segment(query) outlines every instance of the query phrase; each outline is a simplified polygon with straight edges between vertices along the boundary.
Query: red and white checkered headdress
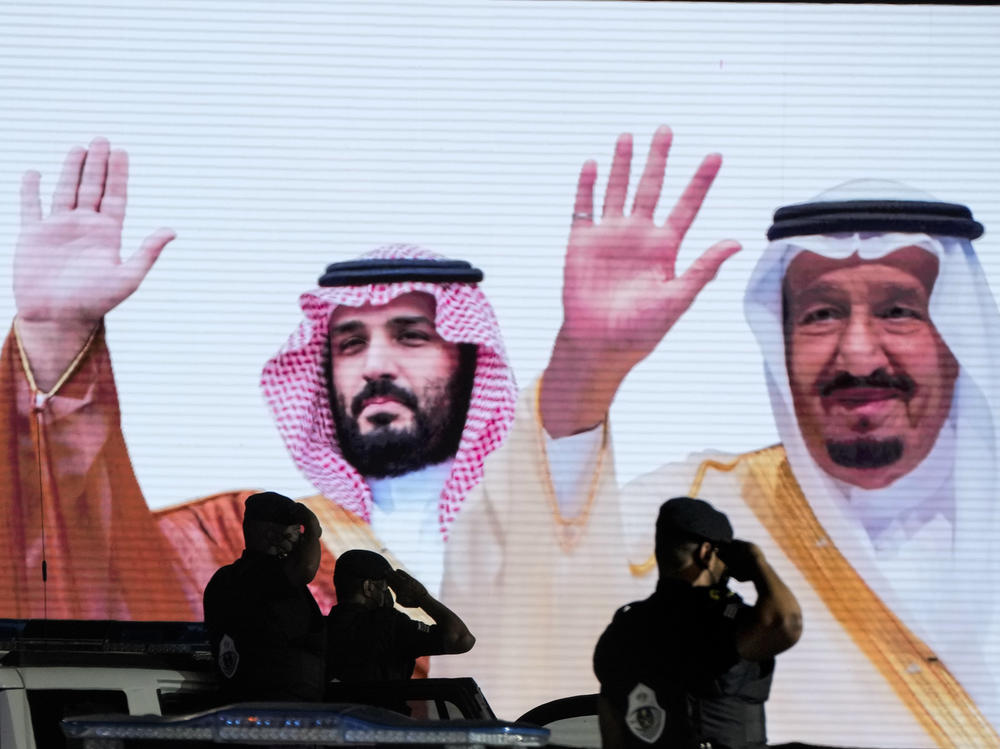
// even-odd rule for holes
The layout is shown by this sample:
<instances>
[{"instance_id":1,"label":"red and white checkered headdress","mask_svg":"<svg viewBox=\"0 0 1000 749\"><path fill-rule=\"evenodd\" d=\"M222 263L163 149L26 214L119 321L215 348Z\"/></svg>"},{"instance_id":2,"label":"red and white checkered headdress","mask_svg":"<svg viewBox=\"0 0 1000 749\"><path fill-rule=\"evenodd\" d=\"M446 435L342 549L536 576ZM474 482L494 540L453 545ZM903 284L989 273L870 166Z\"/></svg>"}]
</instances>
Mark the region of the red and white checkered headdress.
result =
<instances>
[{"instance_id":1,"label":"red and white checkered headdress","mask_svg":"<svg viewBox=\"0 0 1000 749\"><path fill-rule=\"evenodd\" d=\"M264 396L276 419L277 428L297 466L321 493L367 521L371 519L372 493L360 474L343 456L337 441L327 390L323 357L326 350L330 315L337 306L383 305L403 294L416 291L430 293L436 300L435 328L440 336L449 342L476 344L477 358L469 409L451 472L442 491L439 504L440 528L445 537L467 493L481 481L485 458L502 444L513 422L517 391L494 311L478 285L468 283L405 281L354 286L318 287L301 295L299 302L306 317L275 356L265 364L260 381ZM362 256L366 258L409 258L444 259L431 251L408 245L386 245Z\"/></svg>"}]
</instances>

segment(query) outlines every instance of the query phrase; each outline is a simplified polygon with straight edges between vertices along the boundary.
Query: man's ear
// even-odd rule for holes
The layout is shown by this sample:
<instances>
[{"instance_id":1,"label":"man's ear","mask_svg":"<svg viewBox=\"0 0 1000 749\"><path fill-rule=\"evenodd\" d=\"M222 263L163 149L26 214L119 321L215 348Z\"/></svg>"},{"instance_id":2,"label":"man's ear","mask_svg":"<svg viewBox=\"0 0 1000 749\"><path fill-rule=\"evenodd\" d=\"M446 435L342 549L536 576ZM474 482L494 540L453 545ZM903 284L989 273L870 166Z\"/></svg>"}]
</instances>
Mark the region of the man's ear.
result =
<instances>
[{"instance_id":1,"label":"man's ear","mask_svg":"<svg viewBox=\"0 0 1000 749\"><path fill-rule=\"evenodd\" d=\"M714 548L711 542L705 541L699 544L695 553L695 562L700 568L708 569Z\"/></svg>"}]
</instances>

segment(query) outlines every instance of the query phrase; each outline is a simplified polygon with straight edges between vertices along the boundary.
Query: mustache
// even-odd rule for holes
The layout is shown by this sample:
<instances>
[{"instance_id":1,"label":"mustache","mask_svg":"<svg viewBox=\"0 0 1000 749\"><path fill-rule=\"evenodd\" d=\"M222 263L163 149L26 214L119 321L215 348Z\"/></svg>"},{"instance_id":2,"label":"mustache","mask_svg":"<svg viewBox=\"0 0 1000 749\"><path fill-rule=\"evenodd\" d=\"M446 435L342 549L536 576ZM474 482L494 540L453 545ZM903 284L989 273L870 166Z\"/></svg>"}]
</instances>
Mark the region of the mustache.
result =
<instances>
[{"instance_id":1,"label":"mustache","mask_svg":"<svg viewBox=\"0 0 1000 749\"><path fill-rule=\"evenodd\" d=\"M879 368L868 375L860 376L841 371L836 374L831 378L817 381L817 389L822 396L826 397L841 389L866 388L890 389L898 391L904 398L912 395L916 388L916 384L914 380L904 373L894 374L890 373L883 368Z\"/></svg>"},{"instance_id":2,"label":"mustache","mask_svg":"<svg viewBox=\"0 0 1000 749\"><path fill-rule=\"evenodd\" d=\"M400 387L390 380L381 378L368 382L362 390L351 400L351 413L353 417L357 418L363 409L365 401L378 397L390 397L416 412L419 407L418 400L415 394Z\"/></svg>"}]
</instances>

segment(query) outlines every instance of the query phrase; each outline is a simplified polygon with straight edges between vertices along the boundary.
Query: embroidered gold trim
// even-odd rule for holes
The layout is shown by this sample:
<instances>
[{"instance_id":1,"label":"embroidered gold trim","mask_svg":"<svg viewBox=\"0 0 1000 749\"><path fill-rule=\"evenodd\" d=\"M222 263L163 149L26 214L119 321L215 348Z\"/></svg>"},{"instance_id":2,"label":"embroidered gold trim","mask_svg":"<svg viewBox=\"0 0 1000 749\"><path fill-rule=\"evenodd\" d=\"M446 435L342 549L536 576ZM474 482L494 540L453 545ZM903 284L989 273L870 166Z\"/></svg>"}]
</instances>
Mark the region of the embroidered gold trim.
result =
<instances>
[{"instance_id":1,"label":"embroidered gold trim","mask_svg":"<svg viewBox=\"0 0 1000 749\"><path fill-rule=\"evenodd\" d=\"M550 468L543 423L540 408L540 392L542 377L536 381L534 396L534 413L539 449L541 453L544 476L543 484L546 498L555 524L555 532L556 540L561 550L568 553L579 544L582 539L597 496L600 480L607 452L608 434L607 418L603 419L601 442L597 462L592 477L587 498L583 508L579 514L571 518L564 517L560 511Z\"/></svg>"},{"instance_id":2,"label":"embroidered gold trim","mask_svg":"<svg viewBox=\"0 0 1000 749\"><path fill-rule=\"evenodd\" d=\"M928 734L942 747L1000 747L1000 737L948 669L923 642L906 627L868 586L827 536L808 503L792 473L780 445L743 456L732 464L720 465L707 460L699 471L698 483L709 468L730 472L742 461L747 469L742 481L742 494L760 521L817 592L833 615L883 676Z\"/></svg>"}]
</instances>

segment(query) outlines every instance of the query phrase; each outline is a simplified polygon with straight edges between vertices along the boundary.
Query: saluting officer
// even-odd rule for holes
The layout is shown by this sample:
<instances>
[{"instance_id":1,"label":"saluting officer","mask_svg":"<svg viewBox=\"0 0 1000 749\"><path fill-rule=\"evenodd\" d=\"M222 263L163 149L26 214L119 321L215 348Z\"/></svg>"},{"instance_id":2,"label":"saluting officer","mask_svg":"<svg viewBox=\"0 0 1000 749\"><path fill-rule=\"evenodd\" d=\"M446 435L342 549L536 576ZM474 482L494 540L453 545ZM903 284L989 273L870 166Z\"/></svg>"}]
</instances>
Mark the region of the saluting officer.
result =
<instances>
[{"instance_id":1,"label":"saluting officer","mask_svg":"<svg viewBox=\"0 0 1000 749\"><path fill-rule=\"evenodd\" d=\"M239 560L216 571L204 592L205 623L222 680L222 694L230 701L269 700L321 701L325 683L325 621L308 586L319 568L321 527L315 515L303 504L271 491L252 495L246 499L243 523L245 548Z\"/></svg>"},{"instance_id":2,"label":"saluting officer","mask_svg":"<svg viewBox=\"0 0 1000 749\"><path fill-rule=\"evenodd\" d=\"M601 684L598 710L604 749L651 746L722 749L749 749L766 745L764 705L770 690L775 655L793 646L801 634L802 620L799 604L753 543L735 540L728 518L703 500L681 497L665 501L658 514L655 547L659 578L655 592L648 599L620 608L599 640L594 655L594 670ZM726 586L730 575L739 581L752 580L757 592L757 602L751 607Z\"/></svg>"}]
</instances>

